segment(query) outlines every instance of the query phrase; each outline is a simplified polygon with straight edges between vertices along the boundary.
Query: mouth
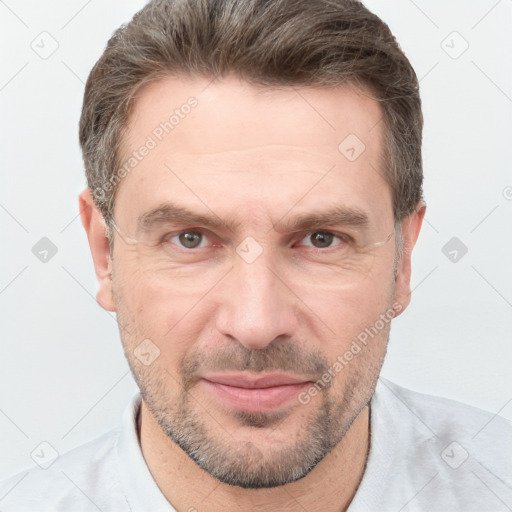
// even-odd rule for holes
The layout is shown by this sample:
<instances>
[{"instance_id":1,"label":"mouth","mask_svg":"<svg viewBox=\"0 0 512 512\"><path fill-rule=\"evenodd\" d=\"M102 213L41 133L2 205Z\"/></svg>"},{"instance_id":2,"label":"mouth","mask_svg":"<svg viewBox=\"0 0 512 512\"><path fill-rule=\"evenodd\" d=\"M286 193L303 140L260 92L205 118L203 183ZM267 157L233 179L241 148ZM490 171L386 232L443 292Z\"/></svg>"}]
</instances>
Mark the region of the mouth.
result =
<instances>
[{"instance_id":1,"label":"mouth","mask_svg":"<svg viewBox=\"0 0 512 512\"><path fill-rule=\"evenodd\" d=\"M215 374L205 375L200 381L205 387L208 392L225 404L235 409L251 412L270 412L288 405L302 391L312 384L311 380L297 376L276 373L267 374L243 372L244 373Z\"/></svg>"}]
</instances>

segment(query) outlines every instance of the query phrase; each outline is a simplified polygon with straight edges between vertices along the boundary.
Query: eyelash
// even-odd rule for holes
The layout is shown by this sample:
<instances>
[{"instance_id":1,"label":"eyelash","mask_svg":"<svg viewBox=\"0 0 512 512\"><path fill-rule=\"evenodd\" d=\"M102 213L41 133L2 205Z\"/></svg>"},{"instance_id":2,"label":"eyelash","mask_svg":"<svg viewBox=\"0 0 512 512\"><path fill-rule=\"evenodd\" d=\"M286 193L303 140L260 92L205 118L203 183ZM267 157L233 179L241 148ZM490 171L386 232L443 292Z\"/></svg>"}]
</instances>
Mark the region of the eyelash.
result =
<instances>
[{"instance_id":1,"label":"eyelash","mask_svg":"<svg viewBox=\"0 0 512 512\"><path fill-rule=\"evenodd\" d=\"M318 230L314 231L302 232L301 235L305 235L300 240L317 233L332 234L342 242L349 244L353 243L355 241L349 235L335 231L323 230ZM163 244L168 243L172 238L179 237L179 235L186 233L197 233L207 237L209 236L208 232L200 229L196 229L192 228L192 229L183 230L178 232L169 233L163 236L160 243ZM310 250L316 252L329 252L334 249L339 245L343 245L342 243L334 246L330 246L323 248L318 248L311 246L306 246ZM190 253L197 252L206 247L202 247L190 249L182 247L174 243L172 244L178 246L179 250Z\"/></svg>"}]
</instances>

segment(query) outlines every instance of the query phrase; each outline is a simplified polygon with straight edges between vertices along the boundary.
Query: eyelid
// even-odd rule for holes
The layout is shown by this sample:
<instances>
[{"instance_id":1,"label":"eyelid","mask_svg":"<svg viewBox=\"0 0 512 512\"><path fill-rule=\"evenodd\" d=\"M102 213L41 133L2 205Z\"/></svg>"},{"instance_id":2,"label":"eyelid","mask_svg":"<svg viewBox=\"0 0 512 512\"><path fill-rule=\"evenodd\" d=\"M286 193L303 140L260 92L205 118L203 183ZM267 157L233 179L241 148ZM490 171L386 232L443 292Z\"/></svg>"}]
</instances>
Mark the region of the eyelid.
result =
<instances>
[{"instance_id":1,"label":"eyelid","mask_svg":"<svg viewBox=\"0 0 512 512\"><path fill-rule=\"evenodd\" d=\"M337 231L341 228L318 227L320 228L308 229L306 230L300 229L289 232L293 235L300 234L306 236L307 234L320 233L330 233L344 239L350 240L354 240L354 236L350 234L351 230L355 234L357 230L349 228L345 231Z\"/></svg>"},{"instance_id":2,"label":"eyelid","mask_svg":"<svg viewBox=\"0 0 512 512\"><path fill-rule=\"evenodd\" d=\"M309 236L316 233L327 233L331 234L342 242L349 243L349 244L354 242L354 239L349 235L345 233L341 233L333 230L325 229L318 229L310 231L300 232L301 236L300 241ZM310 246L306 246L314 250L325 252L332 248L337 247L337 245L329 246L325 248L318 248Z\"/></svg>"},{"instance_id":3,"label":"eyelid","mask_svg":"<svg viewBox=\"0 0 512 512\"><path fill-rule=\"evenodd\" d=\"M306 237L315 233L329 233L341 240L342 242L353 243L354 239L346 233L342 233L331 229L323 229L305 230L296 230L290 233L292 235L300 235L300 239L297 241L301 241ZM207 238L220 240L219 238L208 229L199 227L192 227L190 228L186 228L166 233L161 239L161 243L168 241L178 235L189 232L196 232L206 236ZM329 246L325 248L318 248L307 246L311 249L325 252L332 248L337 246ZM197 251L208 247L204 247L192 249L183 248L178 246L179 248L188 251L186 252ZM295 236L292 238L299 238Z\"/></svg>"},{"instance_id":4,"label":"eyelid","mask_svg":"<svg viewBox=\"0 0 512 512\"><path fill-rule=\"evenodd\" d=\"M207 238L215 238L215 235L205 228L193 227L191 228L187 228L176 230L177 231L168 232L161 237L160 243L164 243L168 241L178 235L185 233L199 233L204 236L205 234ZM195 249L188 249L189 252ZM182 248L185 249L187 248Z\"/></svg>"}]
</instances>

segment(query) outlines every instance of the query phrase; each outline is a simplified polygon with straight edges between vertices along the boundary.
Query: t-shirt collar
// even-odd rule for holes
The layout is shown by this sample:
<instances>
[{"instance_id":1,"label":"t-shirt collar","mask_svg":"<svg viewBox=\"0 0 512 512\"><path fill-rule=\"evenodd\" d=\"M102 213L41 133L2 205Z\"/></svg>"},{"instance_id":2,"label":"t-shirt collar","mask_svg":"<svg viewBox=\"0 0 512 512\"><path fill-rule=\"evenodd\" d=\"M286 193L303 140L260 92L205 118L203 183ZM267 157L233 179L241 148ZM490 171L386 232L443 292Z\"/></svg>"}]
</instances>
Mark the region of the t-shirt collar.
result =
<instances>
[{"instance_id":1,"label":"t-shirt collar","mask_svg":"<svg viewBox=\"0 0 512 512\"><path fill-rule=\"evenodd\" d=\"M149 510L153 512L175 512L175 510L162 493L152 476L144 458L138 436L137 419L141 404L141 396L138 392L133 397L125 409L122 416L116 448L119 474L127 502L132 512L145 512Z\"/></svg>"}]
</instances>

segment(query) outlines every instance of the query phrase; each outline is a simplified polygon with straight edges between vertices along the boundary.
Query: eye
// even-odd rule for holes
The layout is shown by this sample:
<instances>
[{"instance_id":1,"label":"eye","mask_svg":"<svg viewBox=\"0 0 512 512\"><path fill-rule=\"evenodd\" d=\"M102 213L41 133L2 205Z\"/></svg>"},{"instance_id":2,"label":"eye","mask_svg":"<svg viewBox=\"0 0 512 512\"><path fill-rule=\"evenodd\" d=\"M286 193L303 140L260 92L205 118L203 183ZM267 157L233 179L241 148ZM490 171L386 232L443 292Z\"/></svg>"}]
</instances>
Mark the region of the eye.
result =
<instances>
[{"instance_id":1,"label":"eye","mask_svg":"<svg viewBox=\"0 0 512 512\"><path fill-rule=\"evenodd\" d=\"M195 230L186 230L188 231L183 231L176 234L171 234L164 237L164 242L169 242L182 248L189 249L196 249L201 248L201 244L206 238L202 232Z\"/></svg>"},{"instance_id":2,"label":"eye","mask_svg":"<svg viewBox=\"0 0 512 512\"><path fill-rule=\"evenodd\" d=\"M208 238L201 230L190 229L180 232L167 234L163 239L163 244L171 244L177 246L182 249L190 250L199 249L206 247L208 243ZM349 237L342 234L338 234L328 231L318 231L309 233L302 240L308 240L310 243L303 244L314 249L327 249L331 247L343 247L350 243ZM334 243L337 238L338 243Z\"/></svg>"},{"instance_id":3,"label":"eye","mask_svg":"<svg viewBox=\"0 0 512 512\"><path fill-rule=\"evenodd\" d=\"M347 237L340 235L339 236L331 232L327 231L316 231L318 232L309 233L303 240L311 240L311 245L306 244L304 245L318 249L328 248L332 246L334 239L340 240L340 243L334 245L344 245L348 242Z\"/></svg>"}]
</instances>

